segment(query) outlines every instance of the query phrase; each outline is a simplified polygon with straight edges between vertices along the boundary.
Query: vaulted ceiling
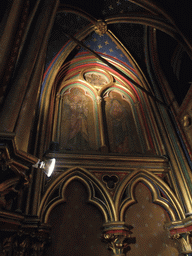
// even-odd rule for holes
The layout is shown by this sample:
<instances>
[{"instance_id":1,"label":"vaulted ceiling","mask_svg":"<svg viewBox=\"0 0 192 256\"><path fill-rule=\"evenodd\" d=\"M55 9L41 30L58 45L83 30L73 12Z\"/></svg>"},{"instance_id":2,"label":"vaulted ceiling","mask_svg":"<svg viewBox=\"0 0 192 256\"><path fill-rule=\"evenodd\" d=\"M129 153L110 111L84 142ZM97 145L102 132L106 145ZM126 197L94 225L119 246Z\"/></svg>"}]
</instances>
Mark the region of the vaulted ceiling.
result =
<instances>
[{"instance_id":1,"label":"vaulted ceiling","mask_svg":"<svg viewBox=\"0 0 192 256\"><path fill-rule=\"evenodd\" d=\"M148 64L148 57L153 59L153 43L150 42L152 36L155 41L156 47L155 51L157 54L162 71L171 87L177 101L178 105L181 105L190 87L190 83L192 80L192 74L190 71L192 68L191 56L192 50L189 43L191 38L189 26L184 25L183 21L189 24L192 23L189 12L185 13L186 9L190 8L192 2L186 1L174 4L172 0L166 1L141 1L115 0L111 1L105 0L89 1L61 0L49 41L47 53L46 70L54 60L64 46L71 41L70 35L77 37L81 35L79 39L87 46L97 53L103 56L115 58L125 63L129 62L128 58L123 54L122 50L118 49L114 43L107 34L100 36L96 34L93 28L99 19L106 23L108 32L112 34L133 57L150 83L151 76ZM86 51L84 48L77 46L64 61L64 64L81 52ZM156 28L154 37L153 29Z\"/></svg>"}]
</instances>

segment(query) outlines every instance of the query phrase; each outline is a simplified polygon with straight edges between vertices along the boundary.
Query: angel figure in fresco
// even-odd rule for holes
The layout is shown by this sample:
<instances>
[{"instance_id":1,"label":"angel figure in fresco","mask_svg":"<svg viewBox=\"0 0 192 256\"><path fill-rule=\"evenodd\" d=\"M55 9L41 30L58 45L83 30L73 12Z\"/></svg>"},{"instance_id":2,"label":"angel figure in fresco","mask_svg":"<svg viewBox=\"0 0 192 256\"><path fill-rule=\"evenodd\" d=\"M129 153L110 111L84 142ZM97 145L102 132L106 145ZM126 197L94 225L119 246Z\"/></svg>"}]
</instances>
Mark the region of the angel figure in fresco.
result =
<instances>
[{"instance_id":1,"label":"angel figure in fresco","mask_svg":"<svg viewBox=\"0 0 192 256\"><path fill-rule=\"evenodd\" d=\"M112 152L125 153L131 153L140 151L138 144L139 145L140 144L138 138L135 124L130 109L130 107L128 107L128 102L127 104L123 103L123 99L120 99L116 97L112 97L110 94L110 96L106 101L107 126L108 126L109 141L110 147Z\"/></svg>"},{"instance_id":2,"label":"angel figure in fresco","mask_svg":"<svg viewBox=\"0 0 192 256\"><path fill-rule=\"evenodd\" d=\"M73 150L90 150L89 142L88 125L87 119L88 117L88 113L89 113L86 99L85 95L83 95L82 91L77 88L74 88L71 93L67 94L64 98L64 108L63 123L64 127L60 130L63 130L65 138L63 143L64 143L63 147L66 149Z\"/></svg>"}]
</instances>

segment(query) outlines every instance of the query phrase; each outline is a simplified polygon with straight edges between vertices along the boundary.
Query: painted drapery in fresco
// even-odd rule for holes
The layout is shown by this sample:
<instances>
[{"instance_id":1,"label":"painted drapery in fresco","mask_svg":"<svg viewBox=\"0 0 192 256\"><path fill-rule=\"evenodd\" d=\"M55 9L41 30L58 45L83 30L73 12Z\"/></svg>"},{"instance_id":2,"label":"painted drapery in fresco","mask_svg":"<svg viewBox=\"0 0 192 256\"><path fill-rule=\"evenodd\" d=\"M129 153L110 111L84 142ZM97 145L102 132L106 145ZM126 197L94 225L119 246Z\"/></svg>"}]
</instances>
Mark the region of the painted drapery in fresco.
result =
<instances>
[{"instance_id":1,"label":"painted drapery in fresco","mask_svg":"<svg viewBox=\"0 0 192 256\"><path fill-rule=\"evenodd\" d=\"M60 145L61 149L70 150L96 150L97 148L96 142L96 138L95 134L96 132L95 117L94 119L95 114L93 110L93 100L89 93L77 87L71 88L65 91L62 98L61 124L60 131Z\"/></svg>"},{"instance_id":2,"label":"painted drapery in fresco","mask_svg":"<svg viewBox=\"0 0 192 256\"><path fill-rule=\"evenodd\" d=\"M136 127L131 108L125 96L114 90L109 92L104 96L105 102L105 109L107 124L107 128L110 150L111 152L118 153L140 153L142 152L138 135Z\"/></svg>"}]
</instances>

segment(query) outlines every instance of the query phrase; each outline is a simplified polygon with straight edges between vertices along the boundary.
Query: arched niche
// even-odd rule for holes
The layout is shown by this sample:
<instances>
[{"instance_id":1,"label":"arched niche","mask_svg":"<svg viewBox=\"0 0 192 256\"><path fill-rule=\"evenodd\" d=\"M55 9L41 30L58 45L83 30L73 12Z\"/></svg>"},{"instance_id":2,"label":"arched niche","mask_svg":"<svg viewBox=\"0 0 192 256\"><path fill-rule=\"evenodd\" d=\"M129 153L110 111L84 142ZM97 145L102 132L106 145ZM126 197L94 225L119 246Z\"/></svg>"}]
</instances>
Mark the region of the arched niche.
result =
<instances>
[{"instance_id":1,"label":"arched niche","mask_svg":"<svg viewBox=\"0 0 192 256\"><path fill-rule=\"evenodd\" d=\"M67 255L73 256L78 255L82 256L87 255L91 255L95 256L99 255L104 256L110 255L106 248L106 245L102 243L100 239L101 233L101 229L104 222L104 218L102 214L96 206L88 202L89 196L89 192L87 188L83 182L79 179L73 179L67 186L64 191L65 202L61 202L54 207L49 213L48 222L51 226L51 235L52 241L51 245L47 250L45 255L49 256L54 256L58 255L62 256Z\"/></svg>"},{"instance_id":2,"label":"arched niche","mask_svg":"<svg viewBox=\"0 0 192 256\"><path fill-rule=\"evenodd\" d=\"M47 223L50 213L56 206L62 203L66 202L65 192L67 187L73 180L77 180L84 184L88 192L88 202L94 205L102 212L103 216L105 222L112 221L117 221L117 216L114 208L114 204L108 192L103 184L92 174L83 168L76 167L66 171L61 175L57 177L57 178L48 188L43 197L38 211L38 215L42 222Z\"/></svg>"},{"instance_id":3,"label":"arched niche","mask_svg":"<svg viewBox=\"0 0 192 256\"><path fill-rule=\"evenodd\" d=\"M149 190L151 194L153 203L163 208L167 213L169 215L170 221L174 221L179 220L185 217L184 209L180 203L170 187L160 178L156 175L151 172L144 170L136 170L128 176L118 185L116 193L114 197L115 205L116 208L119 212L120 220L122 221L124 220L125 212L130 206L136 204L137 202L135 195L135 188L139 182L142 182Z\"/></svg>"},{"instance_id":4,"label":"arched niche","mask_svg":"<svg viewBox=\"0 0 192 256\"><path fill-rule=\"evenodd\" d=\"M170 239L167 231L164 227L165 223L169 222L171 221L167 212L165 209L158 205L153 203L153 198L151 193L147 186L142 182L138 182L134 188L134 195L136 203L125 210L124 221L132 226L133 226L133 236L136 237L136 243L132 246L132 250L127 255L134 256L138 255L142 252L143 255L150 255L173 256L177 256L179 255L177 242Z\"/></svg>"},{"instance_id":5,"label":"arched niche","mask_svg":"<svg viewBox=\"0 0 192 256\"><path fill-rule=\"evenodd\" d=\"M138 115L137 115L135 106L132 100L126 92L122 90L112 87L105 91L103 96L105 104L105 111L106 118L108 139L110 150L110 152L115 153L127 153L131 154L144 153L147 151L146 146L147 143L144 140L144 134L142 133L141 126L138 121L139 121Z\"/></svg>"},{"instance_id":6,"label":"arched niche","mask_svg":"<svg viewBox=\"0 0 192 256\"><path fill-rule=\"evenodd\" d=\"M99 132L98 121L97 106L94 93L87 87L83 84L80 84L77 82L73 84L67 85L60 91L59 95L59 99L57 105L57 110L55 116L55 125L57 128L54 135L55 139L60 145L60 150L77 151L97 151L100 145L100 137Z\"/></svg>"},{"instance_id":7,"label":"arched niche","mask_svg":"<svg viewBox=\"0 0 192 256\"><path fill-rule=\"evenodd\" d=\"M89 83L88 81L82 81L81 76L63 83L65 84L58 89L54 119L54 126L52 134L53 141L57 141L60 145L60 151L70 151L89 152L98 151L102 144L102 138L108 146L109 153L132 154L158 154L159 148L156 148L156 142L150 133L150 129L155 129L148 120L152 118L149 114L144 103L139 101L131 88L127 85L123 84L121 85L112 81L107 85L99 86L102 88L97 88L97 85ZM97 71L97 77L92 70L92 79L95 75L98 79L98 69ZM93 82L98 82L95 78Z\"/></svg>"},{"instance_id":8,"label":"arched niche","mask_svg":"<svg viewBox=\"0 0 192 256\"><path fill-rule=\"evenodd\" d=\"M114 70L88 54L83 53L83 56L80 51L72 61L64 63L59 69L57 64L62 55L62 64L63 62L63 53L68 54L68 45L62 49L52 65L56 68L55 73L47 72L44 78L43 86L45 86L44 92L42 94L42 105L43 101L47 104L47 98L50 93L50 102L55 97L55 93L57 94L61 79L63 84L71 83L71 80L82 83L90 88L91 86L95 91L96 89L95 96L101 96L106 89L106 87L110 87L117 83L128 90L134 99L134 105L131 103L133 117L135 122L136 131L138 131L139 137L138 144L134 150L128 152L134 154L135 152L144 154L161 155L165 154L162 140L160 136L159 127L156 126L155 117L154 115L155 111L152 107L150 100L146 95L129 81L125 79L122 75ZM145 89L149 90L150 87L140 68L127 50L126 51L126 55L125 62L119 61L111 56L108 61L112 63L122 72L126 74L131 79ZM94 145L93 150L98 150L100 146L102 147L104 143L99 140L103 137L101 123L98 126L98 133L100 137L96 142L96 148ZM51 88L52 84L57 89L51 94ZM60 133L54 129L52 139L55 140L55 133ZM119 47L119 42L113 38L113 35L109 35L116 43ZM98 122L96 124L102 122L101 118L99 113ZM55 79L50 78L56 75ZM136 106L139 102L141 106ZM114 149L110 151L114 153ZM46 120L46 115L44 115L44 116ZM57 118L55 115L54 119ZM96 112L97 115L98 108Z\"/></svg>"}]
</instances>

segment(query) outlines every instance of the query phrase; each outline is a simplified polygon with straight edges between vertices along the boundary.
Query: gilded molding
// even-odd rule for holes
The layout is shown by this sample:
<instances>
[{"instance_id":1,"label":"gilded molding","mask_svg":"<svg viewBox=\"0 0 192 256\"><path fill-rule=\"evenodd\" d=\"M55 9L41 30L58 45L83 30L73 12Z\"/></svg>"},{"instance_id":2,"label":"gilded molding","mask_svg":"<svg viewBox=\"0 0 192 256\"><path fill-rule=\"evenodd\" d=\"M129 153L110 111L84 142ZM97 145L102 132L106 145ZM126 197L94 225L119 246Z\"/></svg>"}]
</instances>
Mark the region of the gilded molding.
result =
<instances>
[{"instance_id":1,"label":"gilded molding","mask_svg":"<svg viewBox=\"0 0 192 256\"><path fill-rule=\"evenodd\" d=\"M127 208L131 205L135 203L136 203L136 201L134 197L134 189L135 185L139 182L142 182L147 185L151 192L153 196L153 203L155 203L161 206L168 212L170 217L172 221L185 218L184 210L183 210L181 205L176 197L168 185L159 178L152 173L148 171L144 170L137 170L133 172L127 177L119 184L118 184L116 192L114 196L115 208L117 212L119 212L120 217L118 218L122 221L124 217L124 213ZM161 188L163 192L166 196L166 198L161 198L160 191L159 193L159 188ZM126 189L127 193L127 198L122 201L121 199Z\"/></svg>"},{"instance_id":2,"label":"gilded molding","mask_svg":"<svg viewBox=\"0 0 192 256\"><path fill-rule=\"evenodd\" d=\"M107 154L107 153L103 155L97 152L90 152L90 154L86 154L82 155L83 154L74 153L70 154L66 152L61 153L49 153L48 157L53 158L54 156L57 160L56 167L57 170L61 170L64 168L74 168L78 166L86 169L93 170L105 170L127 171L129 172L139 168L139 169L143 168L147 169L151 172L159 174L170 172L169 160L163 157L153 156L137 156L127 155Z\"/></svg>"},{"instance_id":3,"label":"gilded molding","mask_svg":"<svg viewBox=\"0 0 192 256\"><path fill-rule=\"evenodd\" d=\"M42 220L45 224L48 220L50 211L57 205L62 202L65 202L65 191L67 186L71 181L76 179L81 181L87 187L88 191L89 197L88 201L96 205L102 212L106 222L110 221L117 220L116 213L114 209L114 205L111 197L104 185L95 176L84 169L79 167L76 167L65 172L56 179L50 186L42 198L38 213L38 215ZM58 196L52 200L51 197L52 194L58 186L61 186L59 196ZM104 201L96 197L95 196L95 188L100 191Z\"/></svg>"}]
</instances>

